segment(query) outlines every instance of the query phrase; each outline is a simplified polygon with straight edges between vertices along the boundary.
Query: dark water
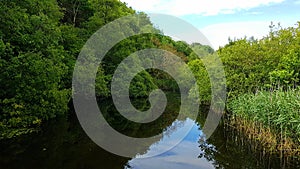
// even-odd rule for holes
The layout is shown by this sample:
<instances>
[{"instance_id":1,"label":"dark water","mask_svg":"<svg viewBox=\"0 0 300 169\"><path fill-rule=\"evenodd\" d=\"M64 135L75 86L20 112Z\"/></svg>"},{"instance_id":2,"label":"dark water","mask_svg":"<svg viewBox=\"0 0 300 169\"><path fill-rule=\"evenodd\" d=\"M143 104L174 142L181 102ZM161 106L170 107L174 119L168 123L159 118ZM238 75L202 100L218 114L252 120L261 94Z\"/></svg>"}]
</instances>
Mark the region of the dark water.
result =
<instances>
[{"instance_id":1,"label":"dark water","mask_svg":"<svg viewBox=\"0 0 300 169\"><path fill-rule=\"evenodd\" d=\"M135 158L126 158L115 155L108 152L99 147L88 138L79 124L73 112L67 119L61 119L50 122L42 128L40 132L9 140L4 140L0 141L0 168L3 169L200 169L223 168L229 169L252 168L299 168L299 166L283 161L278 158L265 155L260 152L253 151L250 145L240 140L244 140L236 135L221 124L210 139L205 142L199 140L202 135L201 126L205 120L206 109L200 109L202 113L196 122L188 118L176 120L178 105L177 101L172 100L168 105L165 112L156 122L146 126L129 123L124 121L116 114L112 102L108 101L100 101L99 106L112 126L113 126L119 131L128 135L141 137L154 135L161 132L164 133L162 138L150 144L147 151L139 152ZM180 144L165 153L149 158L144 158L162 149L173 141L181 137L183 130L192 123L193 128ZM147 101L138 100L133 103L140 109L147 109L148 105ZM113 117L108 116L110 113Z\"/></svg>"}]
</instances>

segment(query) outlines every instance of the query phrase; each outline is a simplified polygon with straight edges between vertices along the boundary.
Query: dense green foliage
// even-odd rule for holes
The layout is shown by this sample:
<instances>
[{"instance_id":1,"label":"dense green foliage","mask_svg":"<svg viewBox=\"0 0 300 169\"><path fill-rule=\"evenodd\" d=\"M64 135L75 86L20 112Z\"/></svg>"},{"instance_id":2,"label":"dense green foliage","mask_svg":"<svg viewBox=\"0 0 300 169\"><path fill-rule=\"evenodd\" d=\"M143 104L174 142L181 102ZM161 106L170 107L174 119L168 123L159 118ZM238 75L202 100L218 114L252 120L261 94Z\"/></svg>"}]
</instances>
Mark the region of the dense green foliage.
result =
<instances>
[{"instance_id":1,"label":"dense green foliage","mask_svg":"<svg viewBox=\"0 0 300 169\"><path fill-rule=\"evenodd\" d=\"M0 123L1 137L6 135L11 136L11 133L18 134L18 131L29 132L28 127L40 124L42 120L46 120L65 113L67 109L67 104L69 100L69 89L65 87L62 81L65 78L68 67L64 62L68 55L59 42L61 38L61 32L58 23L62 14L56 2L50 0L44 3L37 1L0 1L0 7L1 15L0 23L1 27L0 32L0 67L1 65L0 82L1 89L0 98L0 108L1 106Z\"/></svg>"},{"instance_id":2,"label":"dense green foliage","mask_svg":"<svg viewBox=\"0 0 300 169\"><path fill-rule=\"evenodd\" d=\"M287 92L280 91L270 92L259 92L256 94L246 94L239 97L233 101L229 103L230 111L235 115L243 118L250 121L254 121L264 125L266 127L270 127L276 131L277 133L281 133L285 136L296 139L295 141L299 142L300 134L300 115L299 111L300 105L300 94L299 90L291 90Z\"/></svg>"},{"instance_id":3,"label":"dense green foliage","mask_svg":"<svg viewBox=\"0 0 300 169\"><path fill-rule=\"evenodd\" d=\"M279 27L277 28L273 25L269 35L259 40L256 40L252 38L247 40L246 38L235 41L230 41L228 45L218 50L218 53L222 60L225 68L227 85L228 89L229 97L234 97L244 93L253 92L258 90L275 89L282 87L286 88L295 86L299 84L299 78L300 64L299 60L300 56L300 25L295 28L290 28L282 29Z\"/></svg>"},{"instance_id":4,"label":"dense green foliage","mask_svg":"<svg viewBox=\"0 0 300 169\"><path fill-rule=\"evenodd\" d=\"M226 72L229 101L227 106L229 111L235 116L244 119L250 123L254 123L258 126L262 125L266 128L271 128L275 134L281 135L283 137L293 138L295 143L299 143L300 131L300 107L299 92L298 88L299 84L300 58L300 23L297 27L282 29L280 27L276 28L271 24L271 30L268 36L259 40L249 39L251 40L243 39L236 41L231 41L226 47L219 49L218 52L223 61L224 67Z\"/></svg>"},{"instance_id":5,"label":"dense green foliage","mask_svg":"<svg viewBox=\"0 0 300 169\"><path fill-rule=\"evenodd\" d=\"M228 44L221 48L216 52L221 59L225 70L228 100L227 108L230 113L250 123L254 123L258 126L262 125L266 128L271 128L275 134L279 134L283 137L293 138L295 142L299 143L300 131L300 117L299 90L298 90L300 75L300 22L297 26L283 29L279 26L271 25L271 29L269 34L265 37L261 39L248 38L239 39L234 41L230 40ZM193 59L188 63L196 78L200 95L201 102L208 102L211 98L211 82L207 70L210 66L205 67L202 61L206 60L211 65L215 63L212 58L213 54L208 54L200 59ZM195 51L201 53L197 48ZM211 53L209 49L205 51ZM194 91L190 91L192 96Z\"/></svg>"},{"instance_id":6,"label":"dense green foliage","mask_svg":"<svg viewBox=\"0 0 300 169\"><path fill-rule=\"evenodd\" d=\"M0 138L10 137L31 131L45 121L58 116L66 115L71 97L71 90L72 74L76 59L82 47L92 34L104 25L120 17L136 13L135 11L118 0L25 0L21 2L16 0L1 0L0 5L0 82L1 89L0 96ZM267 122L277 125L279 120L283 116L287 118L297 118L299 106L297 102L289 104L291 97L298 98L298 92L288 90L298 86L300 82L300 22L297 27L282 29L271 24L270 34L259 40L253 38L231 41L216 52L210 47L196 43L190 45L182 41L175 41L171 38L163 35L159 30L155 29L146 14L137 12L141 19L138 28L133 25L130 31L137 33L146 30L151 30L155 34L144 34L140 36L133 36L118 43L107 53L98 69L95 88L97 97L110 97L110 91L112 76L120 62L132 53L149 48L157 48L166 50L180 57L190 68L196 77L198 88L190 89L190 97L194 96L195 90L199 90L201 103L208 103L211 99L211 78L221 78L215 69L216 63L214 59L217 54L223 62L226 75L226 82L229 100L229 109L238 114L245 113L247 118L257 117L254 119L266 123L265 117L269 118ZM178 91L178 85L171 76L161 70L152 69L138 73L130 84L130 96L135 98L147 96L154 89L158 88L171 91ZM279 122L292 132L299 132L298 125L299 121L291 123ZM275 91L282 88L282 92L276 92L269 94L275 101L260 107L261 103L268 103L267 93L257 91ZM185 77L187 72L183 72L178 76ZM246 110L245 106L250 106L252 110ZM213 72L210 78L207 71ZM176 68L180 69L175 63Z\"/></svg>"},{"instance_id":7,"label":"dense green foliage","mask_svg":"<svg viewBox=\"0 0 300 169\"><path fill-rule=\"evenodd\" d=\"M77 55L85 42L92 33L106 23L123 16L134 13L134 11L119 1L94 0L94 1L81 0L77 1L67 0L58 1L54 0L41 1L33 0L18 1L12 0L4 0L0 2L0 68L0 84L1 88L0 97L0 137L10 137L32 131L31 128L41 124L44 121L58 116L63 115L67 112L70 95L72 72ZM106 78L100 65L96 87L97 93L102 96L107 95L107 91Z\"/></svg>"},{"instance_id":8,"label":"dense green foliage","mask_svg":"<svg viewBox=\"0 0 300 169\"><path fill-rule=\"evenodd\" d=\"M118 0L47 0L43 1L31 0L20 1L14 0L2 0L0 4L0 81L1 88L0 97L0 138L7 138L32 131L43 122L56 117L66 115L71 97L71 85L73 70L77 56L85 43L92 34L104 25L120 17L136 13L135 11ZM108 52L98 70L95 87L97 97L106 97L110 95L110 83L114 72L120 62L130 54L143 49L150 48L158 48L170 51L186 62L192 59L187 57L192 52L187 43L183 42L175 42L169 37L163 36L161 32L153 27L148 17L143 13L137 13L140 17L139 28L133 26L130 31L135 32L146 30L152 30L154 34L146 34L139 36L134 36L126 39L117 44ZM130 89L130 93L131 97L145 97L154 89L159 88L176 91L178 88L174 80L167 74L158 70L147 70L136 75L131 84Z\"/></svg>"}]
</instances>

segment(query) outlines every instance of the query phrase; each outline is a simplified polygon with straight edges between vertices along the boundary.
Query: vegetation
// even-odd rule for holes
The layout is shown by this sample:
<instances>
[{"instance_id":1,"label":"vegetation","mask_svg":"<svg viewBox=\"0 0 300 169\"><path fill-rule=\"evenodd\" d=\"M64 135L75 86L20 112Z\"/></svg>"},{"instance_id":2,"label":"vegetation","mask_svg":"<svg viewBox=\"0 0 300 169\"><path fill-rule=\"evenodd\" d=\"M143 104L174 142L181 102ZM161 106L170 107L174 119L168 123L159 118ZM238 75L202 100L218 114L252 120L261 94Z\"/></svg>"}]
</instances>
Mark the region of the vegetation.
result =
<instances>
[{"instance_id":1,"label":"vegetation","mask_svg":"<svg viewBox=\"0 0 300 169\"><path fill-rule=\"evenodd\" d=\"M253 137L267 145L270 151L280 150L284 150L288 153L294 155L294 153L299 153L300 133L300 115L299 111L300 103L300 96L299 90L290 90L286 92L281 91L269 92L259 92L256 94L246 94L241 96L229 103L230 111L234 114L230 120L230 125L236 125L236 123L240 123L237 126L243 125L243 129L247 129L248 135L252 135ZM260 136L260 134L264 134Z\"/></svg>"},{"instance_id":2,"label":"vegetation","mask_svg":"<svg viewBox=\"0 0 300 169\"><path fill-rule=\"evenodd\" d=\"M143 49L150 48L158 48L172 52L186 62L195 58L195 56L189 57L192 51L187 43L181 41L177 42L173 41L170 37L163 36L161 32L153 27L148 17L143 13L138 13L118 0L47 0L43 1L33 0L27 0L20 2L16 0L1 0L0 5L0 83L1 87L0 98L0 138L10 138L22 134L34 131L35 129L46 121L61 116L65 116L70 105L71 95L71 83L73 70L77 56L85 43L92 34L104 25L123 16L136 13L140 16L139 28L133 27L131 31L141 31L139 29L149 29L154 30L156 34L146 34L139 36L134 36L126 39L117 44L108 52L98 70L95 88L97 97L106 97L110 96L110 84L112 76L119 63L130 54ZM131 84L130 89L130 93L131 97L146 97L152 89L160 88L167 90L177 91L178 87L172 77L162 71L156 70L147 70L136 75ZM208 47L202 49L200 44L195 44L194 47L198 46L198 50L204 55L208 52L212 52L212 49Z\"/></svg>"},{"instance_id":3,"label":"vegetation","mask_svg":"<svg viewBox=\"0 0 300 169\"><path fill-rule=\"evenodd\" d=\"M246 122L251 126L259 126L262 130L272 132L275 136L280 134L280 144L283 137L291 138L294 145L300 143L300 101L299 97L300 71L300 21L297 26L283 29L279 26L270 25L270 33L262 39L246 38L235 40L229 40L228 44L215 51L210 47L198 43L188 44L182 41L175 41L171 38L163 35L161 31L154 28L147 15L142 12L138 13L118 0L47 0L43 1L33 0L25 0L21 2L16 0L1 0L0 5L0 84L1 88L0 97L0 138L8 138L33 131L44 122L59 116L66 116L71 98L71 79L76 59L81 49L90 36L104 25L120 17L136 13L141 17L140 28L132 27L130 31L137 32L143 29L151 29L156 34L146 34L128 38L118 43L107 53L98 69L95 88L97 97L110 97L110 83L114 72L121 61L129 55L137 51L148 48L157 48L169 51L178 56L190 67L196 78L198 87L189 91L191 98L195 94L195 90L199 90L201 103L206 104L211 101L211 84L208 73L203 61L210 62L213 68L215 62L212 58L217 55L221 58L225 69L228 98L228 103L227 107L232 116L235 124L239 123L242 128ZM178 86L172 77L159 70L152 69L138 73L130 84L130 96L134 98L146 97L153 89L159 88L171 91L178 91ZM214 78L219 78L217 71ZM181 77L185 76L183 71Z\"/></svg>"},{"instance_id":4,"label":"vegetation","mask_svg":"<svg viewBox=\"0 0 300 169\"><path fill-rule=\"evenodd\" d=\"M300 135L300 115L299 111L300 101L300 92L298 91L292 90L287 92L280 91L270 92L259 92L253 95L251 94L246 94L239 97L235 100L231 102L229 106L234 114L248 120L252 119L253 120L266 126L271 127L279 132L284 132L285 135L299 141Z\"/></svg>"},{"instance_id":5,"label":"vegetation","mask_svg":"<svg viewBox=\"0 0 300 169\"><path fill-rule=\"evenodd\" d=\"M68 65L64 63L70 57L63 47L60 43L61 33L58 23L62 14L59 7L55 1L50 0L45 2L35 1L5 1L0 1L0 9L1 13L0 20L1 27L0 32L0 64L1 68L0 79L1 90L0 97L0 123L1 137L9 137L31 131L29 128L40 124L43 120L47 120L63 114L67 111L67 106L70 96L70 91L62 81L67 75Z\"/></svg>"},{"instance_id":6,"label":"vegetation","mask_svg":"<svg viewBox=\"0 0 300 169\"><path fill-rule=\"evenodd\" d=\"M190 56L195 59L190 60L188 64L196 77L201 101L203 103L209 102L211 98L211 90L210 92L211 83L207 71L207 67L204 66L202 61L207 60L211 66L214 62L211 56L217 53L223 63L226 76L227 93L228 97L227 106L227 115L231 117L226 123L237 128L251 139L258 140L270 150L275 151L281 150L287 151L293 156L295 152L299 152L300 106L299 102L300 54L300 22L294 27L282 29L280 25L276 26L271 23L270 28L270 33L262 39L246 38L234 40L229 40L228 44L214 52L210 52L200 60ZM191 95L193 95L193 91L190 91Z\"/></svg>"},{"instance_id":7,"label":"vegetation","mask_svg":"<svg viewBox=\"0 0 300 169\"><path fill-rule=\"evenodd\" d=\"M226 73L229 97L234 97L244 93L252 92L253 93L259 90L275 90L281 87L285 89L289 87L296 87L299 83L299 77L300 65L299 61L300 45L299 41L300 39L300 24L296 28L292 28L281 29L280 25L277 27L271 24L271 30L269 35L259 40L255 40L254 38L237 40L238 41L230 41L228 45L218 50L218 54L222 59Z\"/></svg>"},{"instance_id":8,"label":"vegetation","mask_svg":"<svg viewBox=\"0 0 300 169\"><path fill-rule=\"evenodd\" d=\"M250 135L253 139L257 139L263 142L267 140L271 145L272 149L299 152L300 109L299 98L299 84L300 32L300 25L298 22L298 26L293 28L280 29L280 24L276 29L274 25L270 26L271 30L268 36L260 40L250 39L243 39L229 42L227 46L218 50L218 52L223 61L227 77L228 95L229 98L227 106L229 111L232 115L229 123L234 125L239 128L243 128L244 132ZM265 132L264 136L260 134Z\"/></svg>"}]
</instances>

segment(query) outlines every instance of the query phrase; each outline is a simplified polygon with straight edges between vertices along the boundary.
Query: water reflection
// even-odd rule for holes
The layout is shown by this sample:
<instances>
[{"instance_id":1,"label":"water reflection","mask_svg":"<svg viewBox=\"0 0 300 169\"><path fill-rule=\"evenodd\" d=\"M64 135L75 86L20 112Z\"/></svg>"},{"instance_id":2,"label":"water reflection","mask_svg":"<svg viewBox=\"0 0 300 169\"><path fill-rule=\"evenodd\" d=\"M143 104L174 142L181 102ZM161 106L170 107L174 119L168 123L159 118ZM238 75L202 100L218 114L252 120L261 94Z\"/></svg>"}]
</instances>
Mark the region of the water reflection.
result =
<instances>
[{"instance_id":1,"label":"water reflection","mask_svg":"<svg viewBox=\"0 0 300 169\"><path fill-rule=\"evenodd\" d=\"M163 137L153 142L148 144L147 150L139 151L135 158L131 159L114 155L102 149L92 142L85 134L74 115L67 118L50 122L42 128L41 132L25 136L10 140L4 140L0 141L0 168L7 169L90 169L165 169L209 169L213 168L228 169L242 168L255 169L300 168L299 161L294 161L293 164L281 162L278 158L265 155L260 152L253 151L250 144L247 143L243 137L226 128L221 124L212 136L205 142L201 142L200 139L203 135L201 128L205 120L205 109L201 109L203 116L199 116L196 123L192 120L187 118L176 120L177 110L176 105L178 105L177 101L172 101L166 113L154 123L145 126L122 121L118 117L118 116L107 118L116 129L131 136L143 137L153 135L163 131ZM180 144L168 151L155 157L146 158L164 148L182 135L185 127L193 124L193 128ZM113 114L113 107L111 101L101 101L102 112L109 114ZM145 107L140 99L137 105Z\"/></svg>"},{"instance_id":2,"label":"water reflection","mask_svg":"<svg viewBox=\"0 0 300 169\"><path fill-rule=\"evenodd\" d=\"M177 121L172 124L173 128L175 125L176 131L167 136L163 138L158 142L150 146L149 150L146 154L137 156L135 159L130 160L125 168L128 169L151 169L156 168L189 169L210 169L214 168L211 162L209 162L204 158L198 159L199 154L203 152L198 148L199 146L198 141L202 133L198 125L194 121L190 119L186 119L185 121ZM169 146L165 144L172 144L174 140L178 139L184 131L186 126L190 125L194 125L192 129L188 135L182 140L182 142L172 149L164 153L154 157L146 158L144 157L151 156L152 153L162 149L167 146Z\"/></svg>"}]
</instances>

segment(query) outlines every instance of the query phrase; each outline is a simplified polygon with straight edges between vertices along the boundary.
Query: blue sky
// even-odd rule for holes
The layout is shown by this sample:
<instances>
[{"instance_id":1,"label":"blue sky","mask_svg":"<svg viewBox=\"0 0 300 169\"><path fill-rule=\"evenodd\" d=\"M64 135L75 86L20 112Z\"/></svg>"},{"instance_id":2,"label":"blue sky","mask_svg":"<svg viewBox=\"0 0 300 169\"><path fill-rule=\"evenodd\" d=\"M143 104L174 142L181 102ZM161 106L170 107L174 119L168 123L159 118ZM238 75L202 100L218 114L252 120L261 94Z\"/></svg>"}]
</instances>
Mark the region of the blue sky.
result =
<instances>
[{"instance_id":1,"label":"blue sky","mask_svg":"<svg viewBox=\"0 0 300 169\"><path fill-rule=\"evenodd\" d=\"M183 19L201 30L211 43L215 49L226 44L228 41L228 37L235 38L241 38L245 36L249 37L253 36L257 38L261 38L269 33L269 26L272 20L275 23L281 22L282 27L296 26L295 25L300 19L300 0L121 0L138 11L141 11L153 13L160 13L173 15Z\"/></svg>"}]
</instances>

